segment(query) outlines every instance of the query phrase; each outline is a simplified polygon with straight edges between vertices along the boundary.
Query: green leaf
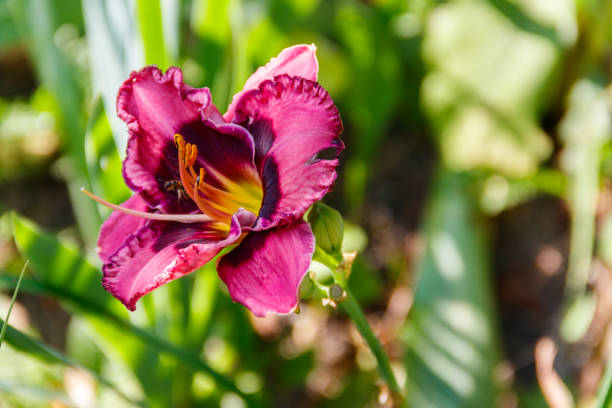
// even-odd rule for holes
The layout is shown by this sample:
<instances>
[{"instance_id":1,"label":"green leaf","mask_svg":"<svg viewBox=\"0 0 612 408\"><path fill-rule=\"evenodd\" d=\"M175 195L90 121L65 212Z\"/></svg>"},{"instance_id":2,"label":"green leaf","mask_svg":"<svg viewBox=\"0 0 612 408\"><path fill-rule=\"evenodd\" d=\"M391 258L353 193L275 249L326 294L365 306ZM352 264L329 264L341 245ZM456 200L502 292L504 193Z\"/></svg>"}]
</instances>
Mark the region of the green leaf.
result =
<instances>
[{"instance_id":1,"label":"green leaf","mask_svg":"<svg viewBox=\"0 0 612 408\"><path fill-rule=\"evenodd\" d=\"M494 321L494 305L482 229L475 218L477 206L467 195L469 182L460 175L444 172L437 177L427 210L425 222L426 250L418 265L418 282L413 306L408 320L402 332L402 341L408 350L405 358L407 377L407 401L409 406L441 408L463 406L494 406L495 392L493 381L493 369L499 358Z\"/></svg>"},{"instance_id":2,"label":"green leaf","mask_svg":"<svg viewBox=\"0 0 612 408\"><path fill-rule=\"evenodd\" d=\"M597 395L597 408L612 408L612 364L608 360L605 372L602 378Z\"/></svg>"},{"instance_id":3,"label":"green leaf","mask_svg":"<svg viewBox=\"0 0 612 408\"><path fill-rule=\"evenodd\" d=\"M14 235L17 246L23 257L30 260L34 275L41 284L53 291L65 294L70 297L77 307L100 314L118 317L123 317L127 316L125 309L107 292L102 288L100 271L79 255L77 250L61 243L54 237L41 231L34 223L17 215L13 215L13 223Z\"/></svg>"},{"instance_id":4,"label":"green leaf","mask_svg":"<svg viewBox=\"0 0 612 408\"><path fill-rule=\"evenodd\" d=\"M194 274L194 280L190 306L190 312L187 327L187 336L189 345L193 351L197 351L201 349L205 339L209 326L218 291L218 280L215 266L215 262L210 262Z\"/></svg>"},{"instance_id":5,"label":"green leaf","mask_svg":"<svg viewBox=\"0 0 612 408\"><path fill-rule=\"evenodd\" d=\"M191 371L199 371L210 375L218 385L230 391L237 393L247 400L252 400L237 389L233 381L214 370L196 354L166 341L152 333L128 322L126 309L107 292L102 289L99 272L73 249L60 242L54 237L41 231L34 223L13 214L14 235L17 246L23 256L31 261L32 269L39 285L24 279L22 291L31 290L50 294L71 306L73 310L84 313L92 319L92 324L97 327L100 336L107 338L109 344L119 349L120 353L132 363L131 367L142 369L141 374L151 373L154 367L145 365L154 363L155 359L145 353L147 351L170 356L185 368ZM11 280L4 278L0 280L5 285L10 285ZM115 339L128 335L121 343Z\"/></svg>"},{"instance_id":6,"label":"green leaf","mask_svg":"<svg viewBox=\"0 0 612 408\"><path fill-rule=\"evenodd\" d=\"M145 52L145 63L148 65L154 64L163 69L168 68L168 61L165 49L164 36L160 0L137 0L137 9L138 21Z\"/></svg>"},{"instance_id":7,"label":"green leaf","mask_svg":"<svg viewBox=\"0 0 612 408\"><path fill-rule=\"evenodd\" d=\"M16 284L12 298L9 304L8 310L5 318L5 322L0 331L0 346L1 346L5 336L6 330L10 317L13 306L16 301L17 295L26 269L29 262L30 261L26 261L22 269Z\"/></svg>"},{"instance_id":8,"label":"green leaf","mask_svg":"<svg viewBox=\"0 0 612 408\"><path fill-rule=\"evenodd\" d=\"M82 0L82 4L91 73L92 78L93 92L102 96L106 112L115 112L115 107L117 92L123 81L127 79L131 71L140 68L144 63L142 56L142 43L139 38L135 13L132 0ZM118 151L123 155L125 151L127 142L127 134L124 123L116 115L112 114L108 117Z\"/></svg>"},{"instance_id":9,"label":"green leaf","mask_svg":"<svg viewBox=\"0 0 612 408\"><path fill-rule=\"evenodd\" d=\"M85 134L85 150L89 174L91 178L93 192L97 195L104 198L113 203L120 203L128 199L131 193L123 181L121 160L114 142L113 136L104 107L103 101L101 97L97 97L94 101L93 107L88 122ZM106 206L100 208L105 216L109 215L110 211Z\"/></svg>"},{"instance_id":10,"label":"green leaf","mask_svg":"<svg viewBox=\"0 0 612 408\"><path fill-rule=\"evenodd\" d=\"M444 3L430 14L424 35L423 52L430 69L422 85L422 102L436 132L444 164L456 170L488 168L513 177L531 176L536 172L538 164L549 156L552 150L552 143L538 125L537 116L551 96L551 80L562 55L562 46L569 46L573 40L567 37L561 42L552 26L565 33L575 30L574 18L567 0L560 1L538 13L531 10L532 6L526 1L509 2L505 1L484 2L476 0L462 0Z\"/></svg>"},{"instance_id":11,"label":"green leaf","mask_svg":"<svg viewBox=\"0 0 612 408\"><path fill-rule=\"evenodd\" d=\"M56 364L83 369L93 376L100 383L112 389L124 399L129 402L135 405L144 406L141 402L134 401L112 385L112 383L104 378L94 371L81 366L70 359L58 351L31 337L7 324L6 337L6 342L16 349L28 354L29 355L49 363ZM1 318L0 322L5 323Z\"/></svg>"},{"instance_id":12,"label":"green leaf","mask_svg":"<svg viewBox=\"0 0 612 408\"><path fill-rule=\"evenodd\" d=\"M85 124L83 108L83 90L79 85L74 65L60 48L55 40L58 28L63 22L56 15L56 10L50 0L25 0L14 2L16 22L28 37L29 50L40 82L51 92L59 106L64 139L64 147L68 157L69 166L66 166L66 177L68 184L68 190L82 237L90 248L94 247L98 229L101 221L94 203L80 193L81 186L90 187L84 151L83 134ZM63 7L71 7L70 2L78 8L78 1L72 0Z\"/></svg>"},{"instance_id":13,"label":"green leaf","mask_svg":"<svg viewBox=\"0 0 612 408\"><path fill-rule=\"evenodd\" d=\"M17 29L12 18L9 2L11 0L0 0L0 49L5 49L3 48L9 47L21 40L21 35Z\"/></svg>"},{"instance_id":14,"label":"green leaf","mask_svg":"<svg viewBox=\"0 0 612 408\"><path fill-rule=\"evenodd\" d=\"M74 404L65 393L60 391L50 390L37 386L9 381L0 381L0 392L9 394L19 398L19 403L30 403L34 401L39 402L48 403L53 402L57 404L58 402L62 404L61 406L76 407Z\"/></svg>"},{"instance_id":15,"label":"green leaf","mask_svg":"<svg viewBox=\"0 0 612 408\"><path fill-rule=\"evenodd\" d=\"M595 236L595 220L597 211L600 179L600 167L602 159L602 148L612 134L611 118L604 84L589 78L583 78L575 83L569 95L568 110L560 123L560 134L565 146L563 154L562 167L568 178L567 200L571 211L570 248L564 304L565 312L561 326L561 334L567 342L576 342L585 334L593 315L595 303L591 296L584 296L591 269L591 258L593 253Z\"/></svg>"}]
</instances>

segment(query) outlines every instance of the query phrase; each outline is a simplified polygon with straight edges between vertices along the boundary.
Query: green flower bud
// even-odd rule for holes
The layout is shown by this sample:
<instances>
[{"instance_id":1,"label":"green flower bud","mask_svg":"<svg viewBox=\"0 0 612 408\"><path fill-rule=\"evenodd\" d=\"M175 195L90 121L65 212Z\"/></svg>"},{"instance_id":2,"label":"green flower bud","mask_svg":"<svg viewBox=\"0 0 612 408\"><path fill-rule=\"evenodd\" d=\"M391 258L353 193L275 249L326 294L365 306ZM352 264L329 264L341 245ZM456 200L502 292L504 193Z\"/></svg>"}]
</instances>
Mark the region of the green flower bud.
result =
<instances>
[{"instance_id":1,"label":"green flower bud","mask_svg":"<svg viewBox=\"0 0 612 408\"><path fill-rule=\"evenodd\" d=\"M317 246L326 252L331 253L335 253L340 251L342 245L344 228L343 223L343 219L338 211L320 202L318 202L313 205L309 214L308 219L315 237Z\"/></svg>"}]
</instances>

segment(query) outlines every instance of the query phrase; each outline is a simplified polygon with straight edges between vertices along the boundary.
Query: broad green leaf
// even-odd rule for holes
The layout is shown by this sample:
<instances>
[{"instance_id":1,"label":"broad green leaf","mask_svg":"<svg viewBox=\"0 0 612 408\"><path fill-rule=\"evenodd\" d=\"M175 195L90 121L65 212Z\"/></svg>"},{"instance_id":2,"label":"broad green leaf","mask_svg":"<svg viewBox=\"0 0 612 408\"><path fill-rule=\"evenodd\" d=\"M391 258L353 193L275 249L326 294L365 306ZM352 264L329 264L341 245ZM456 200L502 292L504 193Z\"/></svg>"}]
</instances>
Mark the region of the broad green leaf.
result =
<instances>
[{"instance_id":1,"label":"broad green leaf","mask_svg":"<svg viewBox=\"0 0 612 408\"><path fill-rule=\"evenodd\" d=\"M30 260L34 275L41 284L57 292L72 295L71 300L75 301L77 306L89 311L95 311L100 314L123 317L128 314L118 301L102 288L100 272L81 256L75 249L61 243L54 237L42 231L32 222L15 214L13 220L14 235L17 246L23 257Z\"/></svg>"},{"instance_id":2,"label":"broad green leaf","mask_svg":"<svg viewBox=\"0 0 612 408\"><path fill-rule=\"evenodd\" d=\"M413 307L401 336L407 351L405 359L407 376L407 406L441 408L462 406L485 407L494 406L495 392L493 381L493 369L499 358L496 340L494 306L482 228L476 218L477 204L467 196L467 181L459 175L443 171L437 178L429 202L425 221L426 249L417 267L418 279Z\"/></svg>"},{"instance_id":3,"label":"broad green leaf","mask_svg":"<svg viewBox=\"0 0 612 408\"><path fill-rule=\"evenodd\" d=\"M533 176L539 163L551 154L552 144L537 123L537 116L550 98L550 85L564 47L571 45L575 36L563 34L576 29L570 0L559 1L545 7L543 1L527 2L461 0L440 5L430 14L424 35L423 54L431 69L424 81L422 89L422 102L437 134L443 160L446 165L457 170L488 168L513 177Z\"/></svg>"},{"instance_id":4,"label":"broad green leaf","mask_svg":"<svg viewBox=\"0 0 612 408\"><path fill-rule=\"evenodd\" d=\"M71 367L76 367L85 370L94 377L97 381L106 386L111 388L125 399L135 405L143 406L143 404L133 400L114 387L111 382L102 377L97 373L79 365L58 351L8 325L7 324L6 337L6 342L16 349L49 363L58 364ZM0 322L5 323L1 318Z\"/></svg>"},{"instance_id":5,"label":"broad green leaf","mask_svg":"<svg viewBox=\"0 0 612 408\"><path fill-rule=\"evenodd\" d=\"M24 257L30 259L33 272L38 284L26 279L22 285L22 291L34 290L34 292L50 294L74 307L75 311L83 312L89 317L92 324L109 347L115 347L132 367L142 375L153 374L157 354L167 355L178 362L188 371L198 371L209 374L220 387L239 394L248 400L236 387L232 380L213 370L199 355L175 345L146 330L129 323L126 318L127 313L124 307L107 292L102 289L99 272L73 249L42 231L31 222L14 214L14 235L17 246ZM7 286L11 285L11 279L1 278L0 282ZM122 342L117 342L117 338L122 338ZM206 322L200 317L200 322Z\"/></svg>"}]
</instances>

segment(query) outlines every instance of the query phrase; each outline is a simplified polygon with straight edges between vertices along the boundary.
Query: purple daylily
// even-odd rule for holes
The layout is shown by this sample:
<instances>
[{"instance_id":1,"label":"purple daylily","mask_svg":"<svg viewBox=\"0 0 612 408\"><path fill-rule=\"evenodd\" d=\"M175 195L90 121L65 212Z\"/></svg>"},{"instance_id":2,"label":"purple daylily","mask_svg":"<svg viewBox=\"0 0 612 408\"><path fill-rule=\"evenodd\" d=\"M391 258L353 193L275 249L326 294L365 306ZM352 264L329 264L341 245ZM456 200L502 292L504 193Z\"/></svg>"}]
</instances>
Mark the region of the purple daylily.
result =
<instances>
[{"instance_id":1,"label":"purple daylily","mask_svg":"<svg viewBox=\"0 0 612 408\"><path fill-rule=\"evenodd\" d=\"M336 107L326 91L316 82L318 69L314 45L298 45L286 49L251 76L223 116L212 102L209 88L196 89L183 84L181 69L171 67L164 75L158 68L150 66L132 74L120 89L117 100L118 116L128 124L129 136L126 159L123 165L123 178L135 194L121 206L109 205L116 210L103 224L98 242L100 258L103 262L103 286L129 309L134 310L138 299L160 286L199 268L228 246L237 246L218 260L217 269L233 300L242 303L259 317L269 313L289 313L297 306L299 285L307 270L314 250L314 238L309 225L302 220L304 212L331 189L336 177L337 158L344 146L340 138L342 123ZM333 159L318 158L319 152L331 150L336 154Z\"/></svg>"}]
</instances>

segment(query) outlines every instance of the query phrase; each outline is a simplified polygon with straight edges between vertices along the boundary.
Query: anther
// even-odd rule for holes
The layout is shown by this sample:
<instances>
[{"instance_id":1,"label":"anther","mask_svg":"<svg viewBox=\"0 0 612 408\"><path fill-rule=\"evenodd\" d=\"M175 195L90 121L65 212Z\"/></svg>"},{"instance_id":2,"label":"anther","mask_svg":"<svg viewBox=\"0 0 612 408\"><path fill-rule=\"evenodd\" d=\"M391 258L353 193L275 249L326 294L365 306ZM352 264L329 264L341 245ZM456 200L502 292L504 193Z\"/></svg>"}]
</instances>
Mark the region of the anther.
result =
<instances>
[{"instance_id":1,"label":"anther","mask_svg":"<svg viewBox=\"0 0 612 408\"><path fill-rule=\"evenodd\" d=\"M180 134L175 134L174 137L174 141L177 148L177 149L181 150L181 148L184 148L185 144L185 142L183 138Z\"/></svg>"},{"instance_id":2,"label":"anther","mask_svg":"<svg viewBox=\"0 0 612 408\"><path fill-rule=\"evenodd\" d=\"M197 146L194 144L191 145L190 165L191 167L194 164L197 158L197 154L198 152Z\"/></svg>"},{"instance_id":3,"label":"anther","mask_svg":"<svg viewBox=\"0 0 612 408\"><path fill-rule=\"evenodd\" d=\"M205 173L204 168L201 167L196 182L196 188L199 190L204 179Z\"/></svg>"}]
</instances>

